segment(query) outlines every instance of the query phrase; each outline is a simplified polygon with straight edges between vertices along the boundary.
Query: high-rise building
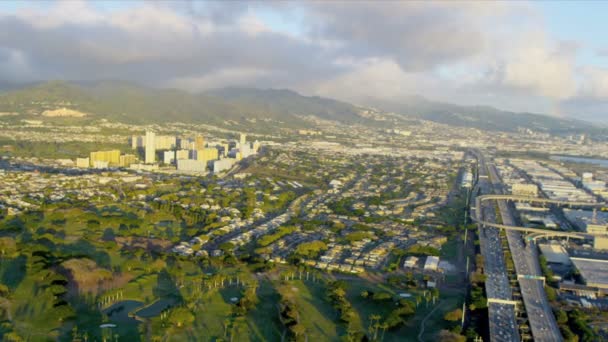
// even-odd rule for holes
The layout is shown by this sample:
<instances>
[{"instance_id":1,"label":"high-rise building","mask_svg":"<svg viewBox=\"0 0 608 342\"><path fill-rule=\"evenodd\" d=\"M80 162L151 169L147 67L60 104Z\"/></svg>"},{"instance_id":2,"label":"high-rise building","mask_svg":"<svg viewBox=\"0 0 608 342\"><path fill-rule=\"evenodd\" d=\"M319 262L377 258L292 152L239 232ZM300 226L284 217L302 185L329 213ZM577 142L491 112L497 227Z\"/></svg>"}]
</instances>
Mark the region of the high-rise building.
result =
<instances>
[{"instance_id":1,"label":"high-rise building","mask_svg":"<svg viewBox=\"0 0 608 342\"><path fill-rule=\"evenodd\" d=\"M144 137L140 136L135 136L135 135L131 137L131 145L132 149L135 149L140 148L144 146Z\"/></svg>"},{"instance_id":2,"label":"high-rise building","mask_svg":"<svg viewBox=\"0 0 608 342\"><path fill-rule=\"evenodd\" d=\"M195 141L195 149L197 150L201 150L205 148L205 146L204 137L201 135L197 135Z\"/></svg>"},{"instance_id":3,"label":"high-rise building","mask_svg":"<svg viewBox=\"0 0 608 342\"><path fill-rule=\"evenodd\" d=\"M180 159L182 160L177 160L177 169L181 171L195 172L202 173L206 172L207 168L207 166L206 162L197 160L185 159Z\"/></svg>"},{"instance_id":4,"label":"high-rise building","mask_svg":"<svg viewBox=\"0 0 608 342\"><path fill-rule=\"evenodd\" d=\"M182 149L176 151L175 160L189 159L190 157L190 151L188 150Z\"/></svg>"},{"instance_id":5,"label":"high-rise building","mask_svg":"<svg viewBox=\"0 0 608 342\"><path fill-rule=\"evenodd\" d=\"M132 164L134 164L136 160L136 156L132 154L124 154L126 155L121 155L119 158L119 166L124 167L128 167Z\"/></svg>"},{"instance_id":6,"label":"high-rise building","mask_svg":"<svg viewBox=\"0 0 608 342\"><path fill-rule=\"evenodd\" d=\"M156 148L155 147L155 133L150 131L146 131L145 140L145 163L148 164L154 163L155 161Z\"/></svg>"},{"instance_id":7,"label":"high-rise building","mask_svg":"<svg viewBox=\"0 0 608 342\"><path fill-rule=\"evenodd\" d=\"M196 150L196 160L202 161L206 162L214 160L217 160L219 157L218 149L216 148L202 148L204 149Z\"/></svg>"},{"instance_id":8,"label":"high-rise building","mask_svg":"<svg viewBox=\"0 0 608 342\"><path fill-rule=\"evenodd\" d=\"M159 135L155 136L155 150L170 150L174 149L177 145L177 140L175 136Z\"/></svg>"},{"instance_id":9,"label":"high-rise building","mask_svg":"<svg viewBox=\"0 0 608 342\"><path fill-rule=\"evenodd\" d=\"M175 160L176 151L165 151L163 155L163 163L166 164L173 164Z\"/></svg>"},{"instance_id":10,"label":"high-rise building","mask_svg":"<svg viewBox=\"0 0 608 342\"><path fill-rule=\"evenodd\" d=\"M239 142L241 146L245 145L246 143L246 134L242 133L240 134L240 138Z\"/></svg>"},{"instance_id":11,"label":"high-rise building","mask_svg":"<svg viewBox=\"0 0 608 342\"><path fill-rule=\"evenodd\" d=\"M90 160L90 166L94 166L96 162L101 162L106 163L110 166L119 166L120 160L120 150L111 150L107 151L99 151L91 152L89 160Z\"/></svg>"}]
</instances>

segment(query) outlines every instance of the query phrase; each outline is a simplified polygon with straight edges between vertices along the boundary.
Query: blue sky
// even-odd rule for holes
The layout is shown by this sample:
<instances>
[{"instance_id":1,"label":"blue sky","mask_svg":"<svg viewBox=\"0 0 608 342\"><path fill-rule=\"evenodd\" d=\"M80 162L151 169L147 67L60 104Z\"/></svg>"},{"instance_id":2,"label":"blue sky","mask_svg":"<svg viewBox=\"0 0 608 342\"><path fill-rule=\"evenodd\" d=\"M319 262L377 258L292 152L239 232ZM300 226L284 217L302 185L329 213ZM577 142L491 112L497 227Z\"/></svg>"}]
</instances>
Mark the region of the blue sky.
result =
<instances>
[{"instance_id":1,"label":"blue sky","mask_svg":"<svg viewBox=\"0 0 608 342\"><path fill-rule=\"evenodd\" d=\"M576 41L584 45L584 48L579 59L582 64L591 64L603 67L608 67L608 53L605 57L597 54L598 50L608 50L608 22L607 18L608 12L608 1L538 1L533 4L539 8L547 24L547 28L551 34L559 39Z\"/></svg>"}]
</instances>

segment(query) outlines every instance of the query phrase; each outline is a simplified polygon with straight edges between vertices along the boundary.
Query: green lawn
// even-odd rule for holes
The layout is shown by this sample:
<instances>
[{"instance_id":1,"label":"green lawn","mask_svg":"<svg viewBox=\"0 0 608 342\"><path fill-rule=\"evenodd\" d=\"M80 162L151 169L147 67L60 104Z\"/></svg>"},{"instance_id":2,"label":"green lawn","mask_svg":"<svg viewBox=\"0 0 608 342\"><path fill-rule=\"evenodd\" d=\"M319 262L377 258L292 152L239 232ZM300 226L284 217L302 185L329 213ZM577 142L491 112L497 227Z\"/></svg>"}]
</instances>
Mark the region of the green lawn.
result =
<instances>
[{"instance_id":1,"label":"green lawn","mask_svg":"<svg viewBox=\"0 0 608 342\"><path fill-rule=\"evenodd\" d=\"M299 315L301 322L306 328L306 334L309 341L333 341L338 340L340 335L344 334L344 325L337 322L338 317L338 313L331 305L327 299L327 290L324 284L296 280L283 285L286 290L294 296Z\"/></svg>"}]
</instances>

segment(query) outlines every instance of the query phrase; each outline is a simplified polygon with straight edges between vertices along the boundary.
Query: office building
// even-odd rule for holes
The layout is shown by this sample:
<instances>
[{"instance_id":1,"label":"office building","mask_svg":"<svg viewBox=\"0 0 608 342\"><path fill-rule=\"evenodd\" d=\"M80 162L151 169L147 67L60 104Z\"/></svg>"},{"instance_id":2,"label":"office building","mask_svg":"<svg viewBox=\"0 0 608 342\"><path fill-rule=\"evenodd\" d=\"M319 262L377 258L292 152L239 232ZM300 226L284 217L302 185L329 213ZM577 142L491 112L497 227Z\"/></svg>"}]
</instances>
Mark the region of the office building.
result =
<instances>
[{"instance_id":1,"label":"office building","mask_svg":"<svg viewBox=\"0 0 608 342\"><path fill-rule=\"evenodd\" d=\"M195 141L195 149L197 150L201 150L205 148L205 146L204 137L201 135L197 135Z\"/></svg>"},{"instance_id":2,"label":"office building","mask_svg":"<svg viewBox=\"0 0 608 342\"><path fill-rule=\"evenodd\" d=\"M81 168L86 168L90 167L90 158L86 157L88 158L76 158L76 167Z\"/></svg>"},{"instance_id":3,"label":"office building","mask_svg":"<svg viewBox=\"0 0 608 342\"><path fill-rule=\"evenodd\" d=\"M104 162L111 166L119 166L120 160L120 150L110 150L108 151L96 151L90 153L90 165L95 167L95 162Z\"/></svg>"},{"instance_id":4,"label":"office building","mask_svg":"<svg viewBox=\"0 0 608 342\"><path fill-rule=\"evenodd\" d=\"M121 155L119 158L119 166L122 167L128 167L136 162L136 156L132 154L124 154L126 155Z\"/></svg>"},{"instance_id":5,"label":"office building","mask_svg":"<svg viewBox=\"0 0 608 342\"><path fill-rule=\"evenodd\" d=\"M140 136L132 136L131 139L131 145L132 149L143 148L144 146L144 137Z\"/></svg>"},{"instance_id":6,"label":"office building","mask_svg":"<svg viewBox=\"0 0 608 342\"><path fill-rule=\"evenodd\" d=\"M192 172L196 172L201 173L206 172L207 167L207 163L203 161L188 159L178 159L177 162L177 170L182 171Z\"/></svg>"},{"instance_id":7,"label":"office building","mask_svg":"<svg viewBox=\"0 0 608 342\"><path fill-rule=\"evenodd\" d=\"M156 150L155 145L155 133L150 131L146 131L145 140L145 163L148 164L154 163L155 161Z\"/></svg>"},{"instance_id":8,"label":"office building","mask_svg":"<svg viewBox=\"0 0 608 342\"><path fill-rule=\"evenodd\" d=\"M196 150L196 160L201 161L207 162L209 161L216 160L219 158L219 154L217 149L215 148L202 148L204 149Z\"/></svg>"},{"instance_id":9,"label":"office building","mask_svg":"<svg viewBox=\"0 0 608 342\"><path fill-rule=\"evenodd\" d=\"M216 173L228 170L235 164L236 160L235 159L231 159L225 158L227 159L222 159L213 161L212 165L212 169L213 173Z\"/></svg>"},{"instance_id":10,"label":"office building","mask_svg":"<svg viewBox=\"0 0 608 342\"><path fill-rule=\"evenodd\" d=\"M182 150L177 150L175 156L175 160L188 159L190 159L190 155L191 155L190 151L185 149L180 149Z\"/></svg>"},{"instance_id":11,"label":"office building","mask_svg":"<svg viewBox=\"0 0 608 342\"><path fill-rule=\"evenodd\" d=\"M164 151L163 156L163 163L166 164L173 164L175 161L176 151ZM185 159L187 159L186 157Z\"/></svg>"}]
</instances>

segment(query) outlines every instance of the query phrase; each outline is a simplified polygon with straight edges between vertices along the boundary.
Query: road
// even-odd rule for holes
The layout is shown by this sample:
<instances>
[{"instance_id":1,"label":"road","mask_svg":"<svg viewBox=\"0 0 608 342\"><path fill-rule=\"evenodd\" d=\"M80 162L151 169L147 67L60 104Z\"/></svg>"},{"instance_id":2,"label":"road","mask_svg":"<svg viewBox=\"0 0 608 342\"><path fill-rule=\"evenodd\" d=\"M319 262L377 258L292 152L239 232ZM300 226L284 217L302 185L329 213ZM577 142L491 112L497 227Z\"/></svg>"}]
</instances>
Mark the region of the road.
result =
<instances>
[{"instance_id":1,"label":"road","mask_svg":"<svg viewBox=\"0 0 608 342\"><path fill-rule=\"evenodd\" d=\"M513 301L513 296L507 273L499 230L492 227L485 227L480 224L478 224L481 254L484 256L484 261L486 280L485 285L487 298L508 301ZM501 342L505 341L520 341L520 337L516 317L516 310L515 305L499 303L489 302L488 307L490 337L491 341ZM478 156L479 164L479 180L476 188L473 193L476 193L478 189L481 194L490 194L493 190L492 185L489 181L486 164L483 156ZM478 207L476 214L488 221L496 222L496 212L493 206L488 202L483 202L483 206Z\"/></svg>"},{"instance_id":2,"label":"road","mask_svg":"<svg viewBox=\"0 0 608 342\"><path fill-rule=\"evenodd\" d=\"M538 249L533 241L525 244L520 231L507 230L506 233L507 238L517 274L521 292L533 337L535 341L563 341L560 331L555 319L544 288L544 280L534 279L530 277L541 277L542 275L538 259ZM505 200L498 200L498 205L504 226L516 226L515 219L512 211ZM495 191L500 194L504 194L504 187L495 166L491 164L487 166L490 173L490 179Z\"/></svg>"}]
</instances>

